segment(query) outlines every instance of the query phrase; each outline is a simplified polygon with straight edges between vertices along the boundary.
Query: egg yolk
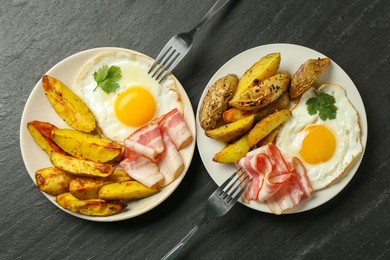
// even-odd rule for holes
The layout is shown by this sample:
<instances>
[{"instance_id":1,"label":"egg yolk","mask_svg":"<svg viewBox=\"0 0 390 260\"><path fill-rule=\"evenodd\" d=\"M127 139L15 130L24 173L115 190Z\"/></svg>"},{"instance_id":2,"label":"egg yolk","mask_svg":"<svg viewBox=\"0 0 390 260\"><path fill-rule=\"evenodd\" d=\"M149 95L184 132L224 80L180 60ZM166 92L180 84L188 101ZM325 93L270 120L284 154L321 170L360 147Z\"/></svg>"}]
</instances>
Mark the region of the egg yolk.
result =
<instances>
[{"instance_id":1,"label":"egg yolk","mask_svg":"<svg viewBox=\"0 0 390 260\"><path fill-rule=\"evenodd\" d=\"M336 144L335 138L333 134L326 126L322 125L309 125L304 128L303 132L304 136L301 147L300 154L306 163L315 164L328 161L333 155L335 150Z\"/></svg>"},{"instance_id":2,"label":"egg yolk","mask_svg":"<svg viewBox=\"0 0 390 260\"><path fill-rule=\"evenodd\" d=\"M115 113L117 117L122 123L132 127L138 127L142 126L151 120L154 116L156 112L156 104L154 98L149 91L144 88L140 87L132 87L123 92L119 94L115 102Z\"/></svg>"}]
</instances>

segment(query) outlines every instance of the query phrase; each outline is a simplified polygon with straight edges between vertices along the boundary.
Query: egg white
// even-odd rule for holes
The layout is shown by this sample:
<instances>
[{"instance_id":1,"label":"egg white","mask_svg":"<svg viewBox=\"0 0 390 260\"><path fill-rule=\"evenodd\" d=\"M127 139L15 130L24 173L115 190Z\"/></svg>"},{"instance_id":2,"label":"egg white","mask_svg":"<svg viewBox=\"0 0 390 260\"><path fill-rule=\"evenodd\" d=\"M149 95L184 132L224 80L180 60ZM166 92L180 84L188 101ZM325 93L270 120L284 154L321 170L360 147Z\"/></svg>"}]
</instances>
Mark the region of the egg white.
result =
<instances>
[{"instance_id":1,"label":"egg white","mask_svg":"<svg viewBox=\"0 0 390 260\"><path fill-rule=\"evenodd\" d=\"M337 113L336 119L323 121L318 114L314 115L309 115L307 111L306 101L310 98L316 96L316 91L312 88L305 92L302 96L299 102L294 108L292 112L292 117L284 124L279 133L276 142L277 146L286 157L298 157L306 167L308 177L310 179L313 190L323 189L334 181L345 172L346 169L359 154L362 153L363 148L360 140L361 136L358 114L348 99L343 88L341 86L333 84L323 84L317 90L317 92L324 92L333 96L336 99ZM336 146L334 154L328 161L316 164L306 163L299 153L303 137L301 132L307 125L318 124L324 125L333 132L336 142Z\"/></svg>"},{"instance_id":2,"label":"egg white","mask_svg":"<svg viewBox=\"0 0 390 260\"><path fill-rule=\"evenodd\" d=\"M119 94L131 87L144 87L151 93L155 100L156 104L156 108L155 119L177 107L182 112L183 108L179 93L176 87L175 80L171 75L160 84L147 73L153 62L153 60L145 56L128 51L122 50L110 51L102 53L93 58L82 67L71 88L78 95L83 99L94 115L100 130L106 137L114 141L121 143L132 133L139 128L125 125L115 116L115 101ZM107 94L100 88L95 89L97 85L93 75L97 71L105 65L110 66L118 66L121 70L122 78L118 81L120 88L114 93Z\"/></svg>"}]
</instances>

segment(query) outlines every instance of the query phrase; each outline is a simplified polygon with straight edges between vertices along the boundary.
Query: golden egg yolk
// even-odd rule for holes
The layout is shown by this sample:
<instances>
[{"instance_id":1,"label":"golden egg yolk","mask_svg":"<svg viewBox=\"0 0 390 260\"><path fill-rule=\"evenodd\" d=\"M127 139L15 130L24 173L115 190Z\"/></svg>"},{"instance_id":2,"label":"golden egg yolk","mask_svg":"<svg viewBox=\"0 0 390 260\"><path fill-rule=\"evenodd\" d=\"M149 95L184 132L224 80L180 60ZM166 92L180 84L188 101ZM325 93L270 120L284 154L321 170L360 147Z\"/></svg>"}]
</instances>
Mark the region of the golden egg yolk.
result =
<instances>
[{"instance_id":1,"label":"golden egg yolk","mask_svg":"<svg viewBox=\"0 0 390 260\"><path fill-rule=\"evenodd\" d=\"M115 102L115 113L117 117L122 123L132 127L138 127L142 126L150 121L154 117L156 110L156 103L153 96L149 91L144 88L140 87L132 87L123 92L119 94Z\"/></svg>"},{"instance_id":2,"label":"golden egg yolk","mask_svg":"<svg viewBox=\"0 0 390 260\"><path fill-rule=\"evenodd\" d=\"M322 125L309 125L304 128L303 132L304 136L301 147L300 154L305 162L312 164L316 164L327 161L333 156L336 146L336 142L335 138L333 134L326 126Z\"/></svg>"}]
</instances>

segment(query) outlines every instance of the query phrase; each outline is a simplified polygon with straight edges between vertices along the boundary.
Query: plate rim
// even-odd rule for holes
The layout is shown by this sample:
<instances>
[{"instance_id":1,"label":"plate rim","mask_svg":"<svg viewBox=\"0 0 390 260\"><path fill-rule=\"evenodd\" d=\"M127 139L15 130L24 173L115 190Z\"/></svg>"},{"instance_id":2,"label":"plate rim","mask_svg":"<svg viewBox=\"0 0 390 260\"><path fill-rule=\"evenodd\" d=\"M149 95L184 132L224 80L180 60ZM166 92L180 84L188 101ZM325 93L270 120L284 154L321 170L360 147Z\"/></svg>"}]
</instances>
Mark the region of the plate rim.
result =
<instances>
[{"instance_id":1,"label":"plate rim","mask_svg":"<svg viewBox=\"0 0 390 260\"><path fill-rule=\"evenodd\" d=\"M349 91L357 92L357 96L353 96L353 100L359 105L359 109L351 100L351 97L348 97L352 105L354 106L358 113L361 132L361 142L363 149L362 153L354 159L343 174L342 178L337 181L325 189L314 192L313 197L307 201L303 201L297 206L282 213L283 214L293 214L302 213L316 208L327 203L341 192L350 182L357 171L363 159L367 143L368 129L367 116L363 100L356 85L349 76L335 61L330 58L332 66L337 70L337 73L343 74L344 80L348 82L354 89ZM204 130L200 127L199 116L200 105L203 100L209 86L219 77L231 73L236 73L231 71L227 72L224 70L241 57L254 52L261 52L271 48L274 51L269 51L262 56L274 52L282 52L277 49L295 48L308 53L314 53L323 57L329 57L318 51L305 46L287 43L273 43L263 45L256 46L243 51L235 55L218 68L206 85L200 97L196 111L197 143L197 147L202 161L207 171L211 178L218 186L222 184L223 180L217 179L215 174L211 173L214 168L209 164L218 164L211 161L211 158L204 158L206 157L202 147L202 138L205 137ZM332 195L318 204L305 208L305 205L316 197L316 193L321 193L326 190L335 190ZM260 212L273 214L264 203L260 203L252 201L250 204L244 203L240 197L239 202L245 206ZM231 170L232 171L224 174L227 179L235 170ZM244 68L244 71L249 68L250 65ZM220 75L222 71L225 71L224 75ZM301 64L306 60L303 57ZM283 56L281 62L281 67L283 62ZM208 139L214 142L219 142L214 140ZM261 55L256 61L262 57ZM337 84L339 82L331 82ZM208 163L206 159L210 160Z\"/></svg>"},{"instance_id":2,"label":"plate rim","mask_svg":"<svg viewBox=\"0 0 390 260\"><path fill-rule=\"evenodd\" d=\"M150 211L158 206L170 196L175 191L182 181L187 173L192 162L195 150L196 142L196 120L191 102L187 93L183 86L175 76L171 74L175 82L184 106L183 112L192 135L193 139L190 145L179 151L181 154L185 154L186 158L189 158L181 175L172 183L161 190L165 189L165 193L157 193L156 195L149 197L152 202L150 205L128 216L126 215L126 211L131 211L129 209L114 215L104 217L96 216L89 216L72 212L59 206L55 201L55 196L47 194L36 187L44 196L57 207L63 211L73 216L86 220L98 222L110 222L121 221L137 217ZM31 178L35 186L36 186L35 174L35 170L29 169L28 156L25 145L27 145L26 140L30 138L30 142L35 143L27 129L27 122L39 119L33 119L29 118L27 110L33 103L35 96L39 94L39 88L42 88L41 80L41 76L32 89L24 105L19 128L19 145L24 165L28 174ZM143 56L154 61L154 59L145 54L134 50L118 47L98 47L80 51L66 57L58 62L42 75L50 75L68 63L78 59L85 60L81 63L77 62L80 67L87 62L93 57L102 52L116 50L129 52ZM71 84L77 74L78 70L73 68L68 71L73 71L75 76L67 81ZM41 150L42 154L49 156L36 144L36 150ZM55 113L50 104L51 111L49 113ZM47 98L43 103L48 103ZM66 80L58 78L63 82ZM64 126L68 126L64 121ZM46 166L51 168L51 164Z\"/></svg>"}]
</instances>

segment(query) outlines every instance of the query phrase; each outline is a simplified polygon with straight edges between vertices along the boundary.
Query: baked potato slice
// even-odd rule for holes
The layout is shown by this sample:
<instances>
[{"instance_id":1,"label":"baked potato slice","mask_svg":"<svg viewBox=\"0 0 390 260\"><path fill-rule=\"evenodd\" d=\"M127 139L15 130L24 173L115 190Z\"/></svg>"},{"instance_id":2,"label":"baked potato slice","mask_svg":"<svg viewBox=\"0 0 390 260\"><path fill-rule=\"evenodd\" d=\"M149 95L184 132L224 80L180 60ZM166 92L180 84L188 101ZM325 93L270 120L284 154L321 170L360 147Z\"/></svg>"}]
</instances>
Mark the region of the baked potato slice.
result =
<instances>
[{"instance_id":1,"label":"baked potato slice","mask_svg":"<svg viewBox=\"0 0 390 260\"><path fill-rule=\"evenodd\" d=\"M76 130L66 129L54 129L52 132L52 138L55 143L65 151L69 154L73 156L78 158L82 158L94 161L103 163L117 159L119 159L122 150L122 146L108 139L95 135L84 133Z\"/></svg>"},{"instance_id":2,"label":"baked potato slice","mask_svg":"<svg viewBox=\"0 0 390 260\"><path fill-rule=\"evenodd\" d=\"M273 102L271 103L267 106L255 112L255 122L257 122L266 117L276 112L276 111L289 108L290 102L289 93L287 92L285 92L277 99Z\"/></svg>"},{"instance_id":3,"label":"baked potato slice","mask_svg":"<svg viewBox=\"0 0 390 260\"><path fill-rule=\"evenodd\" d=\"M222 117L224 122L226 123L230 123L234 122L238 120L246 117L253 114L255 112L253 111L249 111L243 110L236 108L232 107L224 112Z\"/></svg>"},{"instance_id":4,"label":"baked potato slice","mask_svg":"<svg viewBox=\"0 0 390 260\"><path fill-rule=\"evenodd\" d=\"M249 131L248 136L248 143L249 147L251 147L255 145L261 140L274 130L277 127L283 123L288 119L290 118L292 113L289 109L285 109L278 111L268 116L260 121Z\"/></svg>"},{"instance_id":5,"label":"baked potato slice","mask_svg":"<svg viewBox=\"0 0 390 260\"><path fill-rule=\"evenodd\" d=\"M55 167L64 171L66 171L75 175L90 177L107 177L114 171L114 167L109 164L105 164L77 158L70 156L53 152L50 157L50 160Z\"/></svg>"},{"instance_id":6,"label":"baked potato slice","mask_svg":"<svg viewBox=\"0 0 390 260\"><path fill-rule=\"evenodd\" d=\"M213 161L223 163L236 163L248 153L250 149L250 147L248 143L248 139L247 135L244 135L244 136L222 149L221 151L214 155L213 160Z\"/></svg>"},{"instance_id":7,"label":"baked potato slice","mask_svg":"<svg viewBox=\"0 0 390 260\"><path fill-rule=\"evenodd\" d=\"M48 75L44 75L42 79L42 83L45 94L50 102L54 109L61 118L73 128L80 131L85 132L92 132L96 127L96 122L94 117L92 113L86 105L82 99L81 99L66 86L60 81Z\"/></svg>"},{"instance_id":8,"label":"baked potato slice","mask_svg":"<svg viewBox=\"0 0 390 260\"><path fill-rule=\"evenodd\" d=\"M52 152L56 152L60 153L65 154L65 153L53 140L51 136L53 130L57 129L57 127L47 122L37 121L32 121L26 124L29 132L36 143L50 156Z\"/></svg>"},{"instance_id":9,"label":"baked potato slice","mask_svg":"<svg viewBox=\"0 0 390 260\"><path fill-rule=\"evenodd\" d=\"M72 179L71 174L53 167L50 167L38 170L35 174L36 184L39 189L47 194L56 195L69 191L69 185Z\"/></svg>"},{"instance_id":10,"label":"baked potato slice","mask_svg":"<svg viewBox=\"0 0 390 260\"><path fill-rule=\"evenodd\" d=\"M127 205L119 201L107 201L100 199L96 199L80 200L75 197L69 192L68 193L64 193L57 195L55 201L62 207L73 212L91 216L108 216L116 214L122 211Z\"/></svg>"},{"instance_id":11,"label":"baked potato slice","mask_svg":"<svg viewBox=\"0 0 390 260\"><path fill-rule=\"evenodd\" d=\"M261 139L257 145L259 147L263 146L270 143L275 143L277 136L280 130L280 126L279 126L273 130L267 135L262 139Z\"/></svg>"},{"instance_id":12,"label":"baked potato slice","mask_svg":"<svg viewBox=\"0 0 390 260\"><path fill-rule=\"evenodd\" d=\"M135 200L145 198L153 195L159 192L160 188L155 185L150 188L136 181L127 181L125 182L120 182L107 184L102 187L99 192L99 198L106 200Z\"/></svg>"},{"instance_id":13,"label":"baked potato slice","mask_svg":"<svg viewBox=\"0 0 390 260\"><path fill-rule=\"evenodd\" d=\"M258 110L263 108L277 99L284 93L287 91L290 85L290 77L288 73L281 73L273 76L261 82L260 84L253 87L239 95L237 98L231 100L229 103L231 106L243 110Z\"/></svg>"},{"instance_id":14,"label":"baked potato slice","mask_svg":"<svg viewBox=\"0 0 390 260\"><path fill-rule=\"evenodd\" d=\"M235 92L237 87L238 81L237 75L230 74L217 80L208 90L204 98L199 111L199 119L201 127L206 130L214 129L217 125L218 120L222 117L222 113L228 108L228 104Z\"/></svg>"},{"instance_id":15,"label":"baked potato slice","mask_svg":"<svg viewBox=\"0 0 390 260\"><path fill-rule=\"evenodd\" d=\"M293 76L291 84L290 93L290 99L294 99L300 96L307 90L311 87L314 82L320 75L329 65L331 61L329 58L320 58L316 59L310 59L303 63Z\"/></svg>"},{"instance_id":16,"label":"baked potato slice","mask_svg":"<svg viewBox=\"0 0 390 260\"><path fill-rule=\"evenodd\" d=\"M207 130L205 131L205 135L211 138L216 139L223 142L230 142L234 140L235 140L249 131L252 127L254 123L254 116L253 114L238 120L232 123L227 124L211 130Z\"/></svg>"},{"instance_id":17,"label":"baked potato slice","mask_svg":"<svg viewBox=\"0 0 390 260\"><path fill-rule=\"evenodd\" d=\"M116 168L113 172L113 173L108 176L109 177L104 178L104 180L106 183L113 182L119 182L130 181L135 180L129 176L127 172L121 169Z\"/></svg>"},{"instance_id":18,"label":"baked potato slice","mask_svg":"<svg viewBox=\"0 0 390 260\"><path fill-rule=\"evenodd\" d=\"M240 79L238 83L237 89L233 97L234 100L240 96L240 95L254 86L259 84L262 81L274 75L277 71L279 67L281 59L280 53L272 53L263 57L249 68L243 75Z\"/></svg>"}]
</instances>

